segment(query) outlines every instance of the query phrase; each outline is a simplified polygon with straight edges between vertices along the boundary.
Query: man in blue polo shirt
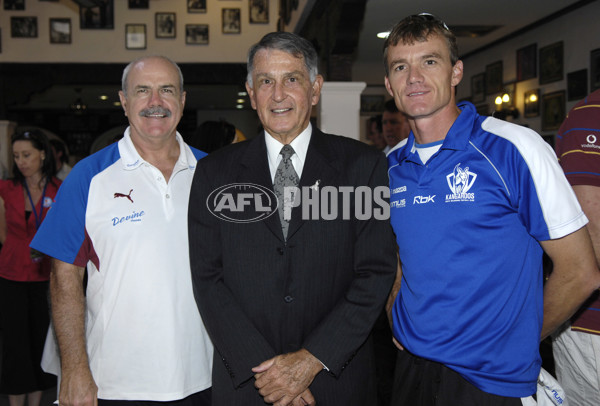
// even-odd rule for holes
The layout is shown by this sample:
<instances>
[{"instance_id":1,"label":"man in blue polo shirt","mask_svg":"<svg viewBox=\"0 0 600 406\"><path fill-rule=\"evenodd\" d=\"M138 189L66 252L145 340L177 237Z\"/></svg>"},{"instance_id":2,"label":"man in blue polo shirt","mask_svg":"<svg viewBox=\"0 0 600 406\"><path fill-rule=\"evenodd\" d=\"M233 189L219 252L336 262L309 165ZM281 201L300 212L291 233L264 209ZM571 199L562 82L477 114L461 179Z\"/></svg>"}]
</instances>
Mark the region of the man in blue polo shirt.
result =
<instances>
[{"instance_id":1,"label":"man in blue polo shirt","mask_svg":"<svg viewBox=\"0 0 600 406\"><path fill-rule=\"evenodd\" d=\"M535 393L540 366L539 342L570 316L600 283L600 278L586 225L587 220L560 168L552 150L539 135L528 129L490 117L480 117L471 103L455 103L455 88L463 76L463 65L458 56L455 37L443 22L430 14L408 16L394 27L384 46L385 86L400 110L409 116L411 135L389 153L391 221L397 236L401 268L394 287L392 312L394 336L404 350L398 353L392 405L521 405L521 399ZM554 261L554 271L544 287L542 273L542 248Z\"/></svg>"}]
</instances>

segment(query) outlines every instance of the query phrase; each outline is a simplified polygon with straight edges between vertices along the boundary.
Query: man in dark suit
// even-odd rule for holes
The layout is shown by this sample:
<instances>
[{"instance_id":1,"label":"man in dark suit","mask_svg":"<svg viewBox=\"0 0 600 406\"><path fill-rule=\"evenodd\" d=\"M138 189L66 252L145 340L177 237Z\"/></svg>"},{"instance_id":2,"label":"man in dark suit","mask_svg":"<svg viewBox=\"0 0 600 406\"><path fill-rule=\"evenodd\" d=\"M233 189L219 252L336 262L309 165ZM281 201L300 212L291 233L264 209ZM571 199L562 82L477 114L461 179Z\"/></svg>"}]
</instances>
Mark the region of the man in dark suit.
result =
<instances>
[{"instance_id":1,"label":"man in dark suit","mask_svg":"<svg viewBox=\"0 0 600 406\"><path fill-rule=\"evenodd\" d=\"M198 306L216 350L213 371L213 406L260 405L375 405L374 363L369 333L381 310L394 278L396 267L395 243L388 219L387 163L383 154L355 140L323 133L310 124L311 107L318 103L323 79L317 72L318 57L311 43L291 33L269 33L249 51L246 87L265 131L252 140L226 147L199 161L190 196L189 223L190 253L194 291ZM269 204L279 200L280 213L276 207L269 213ZM287 186L281 198L278 191L282 183Z\"/></svg>"}]
</instances>

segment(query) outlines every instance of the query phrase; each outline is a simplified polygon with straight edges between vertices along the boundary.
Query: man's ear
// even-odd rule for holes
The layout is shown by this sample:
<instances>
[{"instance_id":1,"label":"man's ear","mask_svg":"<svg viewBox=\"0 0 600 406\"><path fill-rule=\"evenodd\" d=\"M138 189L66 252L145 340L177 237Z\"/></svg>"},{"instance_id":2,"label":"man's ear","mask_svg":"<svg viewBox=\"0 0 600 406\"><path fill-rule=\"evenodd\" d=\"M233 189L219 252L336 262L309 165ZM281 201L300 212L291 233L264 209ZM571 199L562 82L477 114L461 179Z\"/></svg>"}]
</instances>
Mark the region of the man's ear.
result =
<instances>
[{"instance_id":1,"label":"man's ear","mask_svg":"<svg viewBox=\"0 0 600 406\"><path fill-rule=\"evenodd\" d=\"M323 85L324 80L322 76L321 75L317 75L314 82L312 84L312 88L313 92L311 101L313 106L317 104L319 102L321 90Z\"/></svg>"},{"instance_id":2,"label":"man's ear","mask_svg":"<svg viewBox=\"0 0 600 406\"><path fill-rule=\"evenodd\" d=\"M463 70L463 62L459 59L455 64L452 69L452 76L451 85L453 86L457 86L460 82L462 80L464 71Z\"/></svg>"},{"instance_id":3,"label":"man's ear","mask_svg":"<svg viewBox=\"0 0 600 406\"><path fill-rule=\"evenodd\" d=\"M247 81L246 80L245 86L250 99L252 108L255 110L257 109L255 99L255 94L253 89Z\"/></svg>"},{"instance_id":4,"label":"man's ear","mask_svg":"<svg viewBox=\"0 0 600 406\"><path fill-rule=\"evenodd\" d=\"M119 96L120 102L125 114L126 117L127 115L127 108L126 110L127 104L127 100L122 90L119 91Z\"/></svg>"}]
</instances>

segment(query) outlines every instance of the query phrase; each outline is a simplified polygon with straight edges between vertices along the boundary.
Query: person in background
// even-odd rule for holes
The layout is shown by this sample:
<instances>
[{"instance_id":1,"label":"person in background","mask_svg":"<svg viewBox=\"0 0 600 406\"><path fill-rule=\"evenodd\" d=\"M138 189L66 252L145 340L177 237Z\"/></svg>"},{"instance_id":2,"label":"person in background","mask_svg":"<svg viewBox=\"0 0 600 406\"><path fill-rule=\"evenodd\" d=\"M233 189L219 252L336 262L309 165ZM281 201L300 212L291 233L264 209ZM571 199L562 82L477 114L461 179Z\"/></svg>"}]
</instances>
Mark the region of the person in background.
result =
<instances>
[{"instance_id":1,"label":"person in background","mask_svg":"<svg viewBox=\"0 0 600 406\"><path fill-rule=\"evenodd\" d=\"M13 178L8 180L0 180L0 241L3 245L0 255L0 329L3 335L0 393L8 394L10 406L24 406L26 401L29 406L39 406L43 391L56 385L55 376L43 372L40 366L44 343L50 320L47 299L50 261L39 252L28 247L53 203L61 181L54 177L55 165L51 148L47 138L39 129L16 133L12 136Z\"/></svg>"},{"instance_id":2,"label":"person in background","mask_svg":"<svg viewBox=\"0 0 600 406\"><path fill-rule=\"evenodd\" d=\"M491 117L480 116L471 102L456 103L455 89L463 77L463 62L459 60L456 38L443 21L428 13L408 16L394 26L384 45L385 85L399 109L409 117L411 135L388 154L391 197L391 221L395 231L401 264L392 293L393 334L399 345L391 405L431 406L495 406L522 405L522 400L536 393L541 361L539 351L540 341L559 327L600 284L600 276L586 224L587 220L549 145L532 130ZM542 254L544 250L554 263L554 271L543 285Z\"/></svg>"},{"instance_id":3,"label":"person in background","mask_svg":"<svg viewBox=\"0 0 600 406\"><path fill-rule=\"evenodd\" d=\"M53 138L50 141L56 165L56 177L63 181L71 170L73 168L68 164L69 160L69 157L66 146L64 142L58 139Z\"/></svg>"},{"instance_id":4,"label":"person in background","mask_svg":"<svg viewBox=\"0 0 600 406\"><path fill-rule=\"evenodd\" d=\"M382 115L377 115L369 118L367 122L367 138L374 147L379 150L383 150L387 145L383 136L382 123Z\"/></svg>"},{"instance_id":5,"label":"person in background","mask_svg":"<svg viewBox=\"0 0 600 406\"><path fill-rule=\"evenodd\" d=\"M401 141L407 138L410 132L410 128L407 117L403 112L399 111L393 99L387 100L384 105L384 111L382 115L382 131L384 140L387 145L384 147L383 152L386 154Z\"/></svg>"},{"instance_id":6,"label":"person in background","mask_svg":"<svg viewBox=\"0 0 600 406\"><path fill-rule=\"evenodd\" d=\"M318 103L323 79L318 73L318 55L309 41L289 32L269 33L249 50L246 90L264 128L262 133L248 141L226 147L199 161L192 186L188 223L193 284L198 307L215 346L213 377L213 406L315 405L367 406L375 404L376 398L372 341L369 334L390 290L396 268L395 246L389 220L371 215L360 219L352 212L346 217L304 219L300 206L293 208L289 219L283 195L278 199L281 210L259 221L237 222L217 217L208 207L220 196L213 191L226 189L221 196L231 195L238 188L246 197L255 188L273 193L273 200L289 181L306 192L351 187L387 191L387 167L384 155L364 143L345 137L325 134L310 124L311 108Z\"/></svg>"},{"instance_id":7,"label":"person in background","mask_svg":"<svg viewBox=\"0 0 600 406\"><path fill-rule=\"evenodd\" d=\"M149 405L210 406L211 366L213 348L195 304L191 283L186 225L190 187L197 160L206 154L186 145L176 129L183 113L186 95L180 69L172 60L161 56L147 56L138 59L125 66L119 97L129 124L122 139L78 162L62 185L53 208L30 245L53 258L50 285L53 323L60 352L60 377L59 402L60 406L107 405ZM87 291L83 289L84 274L87 268Z\"/></svg>"},{"instance_id":8,"label":"person in background","mask_svg":"<svg viewBox=\"0 0 600 406\"><path fill-rule=\"evenodd\" d=\"M579 201L589 221L587 226L592 240L597 261L600 265L600 90L596 90L574 106L561 126L556 137L556 152L561 166ZM580 406L600 406L600 292L596 291L570 321L564 324L561 329L554 334L552 345L555 363L555 370L559 382L565 391L569 404Z\"/></svg>"},{"instance_id":9,"label":"person in background","mask_svg":"<svg viewBox=\"0 0 600 406\"><path fill-rule=\"evenodd\" d=\"M197 128L196 132L187 138L186 141L189 145L207 153L210 153L234 142L236 135L236 130L235 126L223 120L218 121L205 121Z\"/></svg>"}]
</instances>

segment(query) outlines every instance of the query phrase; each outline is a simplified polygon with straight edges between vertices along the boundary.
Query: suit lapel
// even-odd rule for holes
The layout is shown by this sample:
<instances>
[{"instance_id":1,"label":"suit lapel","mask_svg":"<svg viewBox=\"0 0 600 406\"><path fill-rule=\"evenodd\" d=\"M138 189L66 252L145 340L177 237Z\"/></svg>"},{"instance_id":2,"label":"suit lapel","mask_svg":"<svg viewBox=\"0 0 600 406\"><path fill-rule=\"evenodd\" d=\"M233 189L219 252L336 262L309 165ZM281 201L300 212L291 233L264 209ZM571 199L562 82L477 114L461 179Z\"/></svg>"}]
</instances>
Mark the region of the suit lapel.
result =
<instances>
[{"instance_id":1,"label":"suit lapel","mask_svg":"<svg viewBox=\"0 0 600 406\"><path fill-rule=\"evenodd\" d=\"M236 178L236 182L243 183L251 183L260 185L270 190L273 190L273 185L269 168L266 145L264 138L264 133L262 133L248 142L249 144L244 155L241 160L240 165L241 169ZM277 213L275 213L262 221L273 234L282 241L284 241L280 223Z\"/></svg>"},{"instance_id":2,"label":"suit lapel","mask_svg":"<svg viewBox=\"0 0 600 406\"><path fill-rule=\"evenodd\" d=\"M300 191L304 187L311 187L316 188L319 193L321 188L325 186L338 186L338 178L342 168L338 167L342 164L337 158L337 152L333 147L328 137L315 127L313 129L299 185ZM288 239L289 241L298 230L305 222L302 218L302 204L292 210L292 216L288 233Z\"/></svg>"}]
</instances>

